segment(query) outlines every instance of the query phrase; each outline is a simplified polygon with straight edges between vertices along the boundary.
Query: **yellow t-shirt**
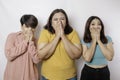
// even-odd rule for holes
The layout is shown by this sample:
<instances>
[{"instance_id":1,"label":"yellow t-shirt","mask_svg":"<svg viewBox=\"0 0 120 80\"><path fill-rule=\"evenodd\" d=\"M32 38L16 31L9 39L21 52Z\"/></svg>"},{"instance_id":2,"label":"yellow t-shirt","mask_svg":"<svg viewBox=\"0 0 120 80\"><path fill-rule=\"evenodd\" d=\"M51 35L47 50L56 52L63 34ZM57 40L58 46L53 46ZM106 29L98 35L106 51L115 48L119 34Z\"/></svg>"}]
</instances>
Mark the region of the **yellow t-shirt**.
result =
<instances>
[{"instance_id":1,"label":"yellow t-shirt","mask_svg":"<svg viewBox=\"0 0 120 80\"><path fill-rule=\"evenodd\" d=\"M46 78L50 80L64 80L69 79L75 76L76 76L76 72L75 61L70 58L67 53L64 47L64 45L62 41L60 41L57 46L56 49L53 54L49 59L43 61L42 63L41 74ZM54 39L55 35L56 34L51 34L48 30L44 29L43 31L42 29L38 42L38 44L43 43L48 43L52 41ZM80 40L78 35L76 31L74 30L69 34L68 33L67 38L74 44L80 44Z\"/></svg>"}]
</instances>

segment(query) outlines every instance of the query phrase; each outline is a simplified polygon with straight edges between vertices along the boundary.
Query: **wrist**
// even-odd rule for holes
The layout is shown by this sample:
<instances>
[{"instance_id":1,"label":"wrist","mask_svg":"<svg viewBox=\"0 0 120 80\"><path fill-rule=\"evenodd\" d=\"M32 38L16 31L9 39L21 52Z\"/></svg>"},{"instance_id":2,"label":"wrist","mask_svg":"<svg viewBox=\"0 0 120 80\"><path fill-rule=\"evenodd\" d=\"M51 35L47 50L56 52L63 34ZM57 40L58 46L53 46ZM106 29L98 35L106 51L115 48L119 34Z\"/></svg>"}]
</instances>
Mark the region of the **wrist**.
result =
<instances>
[{"instance_id":1,"label":"wrist","mask_svg":"<svg viewBox=\"0 0 120 80\"><path fill-rule=\"evenodd\" d=\"M98 45L101 41L99 40L97 40Z\"/></svg>"},{"instance_id":2,"label":"wrist","mask_svg":"<svg viewBox=\"0 0 120 80\"><path fill-rule=\"evenodd\" d=\"M97 42L95 38L94 40L93 38L92 43L96 44Z\"/></svg>"},{"instance_id":3,"label":"wrist","mask_svg":"<svg viewBox=\"0 0 120 80\"><path fill-rule=\"evenodd\" d=\"M92 42L97 42L97 39L95 38L91 39L94 41Z\"/></svg>"},{"instance_id":4,"label":"wrist","mask_svg":"<svg viewBox=\"0 0 120 80\"><path fill-rule=\"evenodd\" d=\"M61 39L60 38L60 36L56 35L54 39L57 40Z\"/></svg>"},{"instance_id":5,"label":"wrist","mask_svg":"<svg viewBox=\"0 0 120 80\"><path fill-rule=\"evenodd\" d=\"M63 35L62 33L61 38L64 39L65 37L64 33Z\"/></svg>"}]
</instances>

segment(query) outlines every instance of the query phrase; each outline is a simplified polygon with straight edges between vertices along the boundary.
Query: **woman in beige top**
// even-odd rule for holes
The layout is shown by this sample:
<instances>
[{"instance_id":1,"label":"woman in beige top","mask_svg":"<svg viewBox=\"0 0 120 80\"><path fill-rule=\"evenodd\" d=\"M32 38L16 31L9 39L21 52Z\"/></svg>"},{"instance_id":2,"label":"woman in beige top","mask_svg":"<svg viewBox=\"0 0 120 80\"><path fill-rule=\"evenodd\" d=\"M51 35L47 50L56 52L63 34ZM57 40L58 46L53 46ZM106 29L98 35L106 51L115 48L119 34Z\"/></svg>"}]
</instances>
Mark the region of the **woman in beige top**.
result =
<instances>
[{"instance_id":1,"label":"woman in beige top","mask_svg":"<svg viewBox=\"0 0 120 80\"><path fill-rule=\"evenodd\" d=\"M35 63L38 63L40 61L38 57L37 56L37 52L36 48L34 35L34 31L38 23L38 21L36 17L32 15L23 15L21 18L20 23L21 21L21 28L22 30L18 32L9 34L7 38L7 40L5 46L5 54L7 59L7 63L4 75L4 80L38 80L38 71Z\"/></svg>"}]
</instances>

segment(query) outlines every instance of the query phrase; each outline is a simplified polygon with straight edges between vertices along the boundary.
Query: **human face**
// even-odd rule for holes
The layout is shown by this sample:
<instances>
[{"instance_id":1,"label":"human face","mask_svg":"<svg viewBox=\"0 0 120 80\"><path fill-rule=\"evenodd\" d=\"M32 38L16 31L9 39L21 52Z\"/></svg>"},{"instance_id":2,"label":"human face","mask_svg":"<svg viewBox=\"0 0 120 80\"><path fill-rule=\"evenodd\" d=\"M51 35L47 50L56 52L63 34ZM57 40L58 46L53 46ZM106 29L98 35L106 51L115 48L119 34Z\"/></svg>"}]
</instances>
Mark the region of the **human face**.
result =
<instances>
[{"instance_id":1,"label":"human face","mask_svg":"<svg viewBox=\"0 0 120 80\"><path fill-rule=\"evenodd\" d=\"M56 30L56 28L60 26L61 23L63 30L65 28L66 24L66 18L64 14L60 12L58 13L57 13L53 16L52 21L52 25L55 30Z\"/></svg>"},{"instance_id":2,"label":"human face","mask_svg":"<svg viewBox=\"0 0 120 80\"><path fill-rule=\"evenodd\" d=\"M24 34L31 34L32 33L33 34L35 30L36 29L34 29L30 27L28 27L24 24L23 23L22 30Z\"/></svg>"},{"instance_id":3,"label":"human face","mask_svg":"<svg viewBox=\"0 0 120 80\"><path fill-rule=\"evenodd\" d=\"M91 23L90 24L90 32L94 31L92 30L99 32L100 32L102 27L100 21L97 19L93 19Z\"/></svg>"}]
</instances>

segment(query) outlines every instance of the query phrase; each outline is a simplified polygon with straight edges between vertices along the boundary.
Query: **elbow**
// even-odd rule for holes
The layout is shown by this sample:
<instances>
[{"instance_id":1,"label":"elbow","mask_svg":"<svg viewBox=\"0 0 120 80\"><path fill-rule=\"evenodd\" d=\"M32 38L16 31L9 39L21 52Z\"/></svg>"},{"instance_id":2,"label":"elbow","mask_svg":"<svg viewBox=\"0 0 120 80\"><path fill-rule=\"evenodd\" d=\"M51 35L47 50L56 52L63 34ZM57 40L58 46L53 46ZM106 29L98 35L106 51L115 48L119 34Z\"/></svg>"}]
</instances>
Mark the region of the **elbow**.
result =
<instances>
[{"instance_id":1,"label":"elbow","mask_svg":"<svg viewBox=\"0 0 120 80\"><path fill-rule=\"evenodd\" d=\"M81 53L76 53L78 54L75 54L70 58L75 59L79 59L81 57Z\"/></svg>"},{"instance_id":2,"label":"elbow","mask_svg":"<svg viewBox=\"0 0 120 80\"><path fill-rule=\"evenodd\" d=\"M33 60L34 63L36 64L42 61L43 60L39 58L37 54Z\"/></svg>"},{"instance_id":3,"label":"elbow","mask_svg":"<svg viewBox=\"0 0 120 80\"><path fill-rule=\"evenodd\" d=\"M77 56L74 56L70 58L74 60L76 59L79 59L81 57Z\"/></svg>"},{"instance_id":4,"label":"elbow","mask_svg":"<svg viewBox=\"0 0 120 80\"><path fill-rule=\"evenodd\" d=\"M113 60L113 56L110 57L106 60L111 61Z\"/></svg>"},{"instance_id":5,"label":"elbow","mask_svg":"<svg viewBox=\"0 0 120 80\"><path fill-rule=\"evenodd\" d=\"M37 64L42 61L41 59L40 59L33 60L34 63Z\"/></svg>"},{"instance_id":6,"label":"elbow","mask_svg":"<svg viewBox=\"0 0 120 80\"><path fill-rule=\"evenodd\" d=\"M114 59L110 58L112 59L108 59L108 61L112 61Z\"/></svg>"},{"instance_id":7,"label":"elbow","mask_svg":"<svg viewBox=\"0 0 120 80\"><path fill-rule=\"evenodd\" d=\"M10 62L14 61L15 58L9 57L7 57L7 60Z\"/></svg>"},{"instance_id":8,"label":"elbow","mask_svg":"<svg viewBox=\"0 0 120 80\"><path fill-rule=\"evenodd\" d=\"M86 62L90 62L92 60L89 59L85 59Z\"/></svg>"},{"instance_id":9,"label":"elbow","mask_svg":"<svg viewBox=\"0 0 120 80\"><path fill-rule=\"evenodd\" d=\"M5 56L8 62L9 61L10 62L14 60L14 58L11 54L10 56L10 52L6 50L5 51Z\"/></svg>"},{"instance_id":10,"label":"elbow","mask_svg":"<svg viewBox=\"0 0 120 80\"><path fill-rule=\"evenodd\" d=\"M77 56L73 59L78 59L82 56Z\"/></svg>"},{"instance_id":11,"label":"elbow","mask_svg":"<svg viewBox=\"0 0 120 80\"><path fill-rule=\"evenodd\" d=\"M91 58L87 57L83 57L86 62L91 62Z\"/></svg>"},{"instance_id":12,"label":"elbow","mask_svg":"<svg viewBox=\"0 0 120 80\"><path fill-rule=\"evenodd\" d=\"M39 60L43 60L44 57L42 57L44 56L39 53L37 56L38 56Z\"/></svg>"},{"instance_id":13,"label":"elbow","mask_svg":"<svg viewBox=\"0 0 120 80\"><path fill-rule=\"evenodd\" d=\"M38 57L40 61L45 60L49 58L46 53L46 55L45 55L41 52L39 52L38 55ZM41 55L41 53L42 53L42 54Z\"/></svg>"},{"instance_id":14,"label":"elbow","mask_svg":"<svg viewBox=\"0 0 120 80\"><path fill-rule=\"evenodd\" d=\"M74 52L73 59L79 59L82 55L82 50L80 50L75 54Z\"/></svg>"},{"instance_id":15,"label":"elbow","mask_svg":"<svg viewBox=\"0 0 120 80\"><path fill-rule=\"evenodd\" d=\"M79 59L81 57L81 53L80 53L74 57L76 58L74 59Z\"/></svg>"},{"instance_id":16,"label":"elbow","mask_svg":"<svg viewBox=\"0 0 120 80\"><path fill-rule=\"evenodd\" d=\"M12 56L6 53L6 57L9 62L16 60L14 59L16 58Z\"/></svg>"},{"instance_id":17,"label":"elbow","mask_svg":"<svg viewBox=\"0 0 120 80\"><path fill-rule=\"evenodd\" d=\"M112 61L113 60L114 52L110 54L113 54L111 55L107 58L108 61Z\"/></svg>"},{"instance_id":18,"label":"elbow","mask_svg":"<svg viewBox=\"0 0 120 80\"><path fill-rule=\"evenodd\" d=\"M40 53L44 53L40 50L38 50L37 57L38 58L41 60L43 60L44 57L43 54Z\"/></svg>"}]
</instances>

